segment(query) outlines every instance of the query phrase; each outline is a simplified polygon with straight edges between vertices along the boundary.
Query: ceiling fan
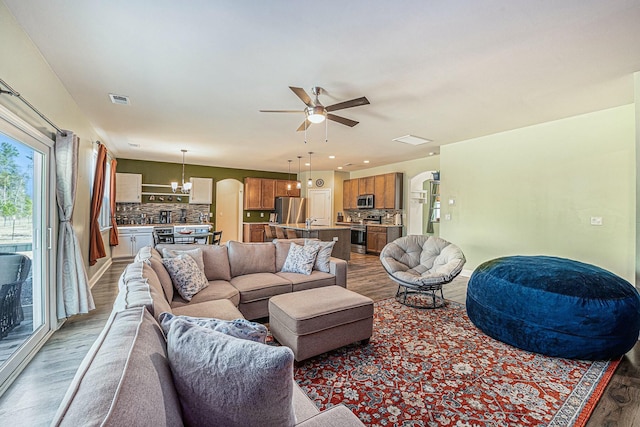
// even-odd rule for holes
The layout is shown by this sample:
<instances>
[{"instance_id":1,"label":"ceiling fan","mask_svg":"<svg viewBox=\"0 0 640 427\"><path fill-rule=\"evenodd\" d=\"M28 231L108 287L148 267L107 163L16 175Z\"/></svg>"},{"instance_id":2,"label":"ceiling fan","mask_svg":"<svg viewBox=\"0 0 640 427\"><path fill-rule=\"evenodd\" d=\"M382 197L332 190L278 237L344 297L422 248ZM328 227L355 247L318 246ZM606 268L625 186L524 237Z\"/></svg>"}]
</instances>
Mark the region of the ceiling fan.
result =
<instances>
[{"instance_id":1,"label":"ceiling fan","mask_svg":"<svg viewBox=\"0 0 640 427\"><path fill-rule=\"evenodd\" d=\"M260 112L295 113L304 113L306 116L305 121L298 127L297 131L305 131L312 123L320 123L326 119L330 120L352 127L360 122L343 117L330 113L334 111L364 105L371 104L366 97L357 98L324 107L317 97L326 92L323 88L317 86L312 88L312 94L315 95L315 100L311 99L304 89L297 87L288 87L304 102L307 107L302 110L260 110Z\"/></svg>"}]
</instances>

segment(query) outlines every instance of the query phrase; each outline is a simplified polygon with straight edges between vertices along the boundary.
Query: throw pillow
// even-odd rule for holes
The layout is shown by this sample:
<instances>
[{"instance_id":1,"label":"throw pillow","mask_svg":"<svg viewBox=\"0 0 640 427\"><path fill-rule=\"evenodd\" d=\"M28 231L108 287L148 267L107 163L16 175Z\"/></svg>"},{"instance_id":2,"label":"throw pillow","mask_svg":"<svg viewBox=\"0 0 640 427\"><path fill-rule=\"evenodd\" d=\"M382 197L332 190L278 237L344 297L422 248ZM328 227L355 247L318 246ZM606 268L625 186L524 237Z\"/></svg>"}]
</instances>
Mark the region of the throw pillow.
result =
<instances>
[{"instance_id":1,"label":"throw pillow","mask_svg":"<svg viewBox=\"0 0 640 427\"><path fill-rule=\"evenodd\" d=\"M208 286L208 282L203 272L199 268L194 260L191 256L183 254L173 258L163 258L163 263L170 276L174 286L178 292L186 301L190 301L194 295Z\"/></svg>"},{"instance_id":2,"label":"throw pillow","mask_svg":"<svg viewBox=\"0 0 640 427\"><path fill-rule=\"evenodd\" d=\"M174 382L183 411L184 424L192 426L209 426L213 424L224 426L292 426L296 423L293 408L293 352L287 347L277 347L235 338L197 325L182 319L176 319L170 326L167 338L167 351Z\"/></svg>"},{"instance_id":3,"label":"throw pillow","mask_svg":"<svg viewBox=\"0 0 640 427\"><path fill-rule=\"evenodd\" d=\"M317 254L318 254L319 246L303 246L291 243L288 254L281 272L290 272L310 275L314 265Z\"/></svg>"},{"instance_id":4,"label":"throw pillow","mask_svg":"<svg viewBox=\"0 0 640 427\"><path fill-rule=\"evenodd\" d=\"M169 312L161 313L159 318L160 324L165 334L168 335L170 327L178 318L195 324L236 338L248 340L265 344L268 331L264 325L244 319L226 320L211 318L201 318L182 315L176 316Z\"/></svg>"},{"instance_id":5,"label":"throw pillow","mask_svg":"<svg viewBox=\"0 0 640 427\"><path fill-rule=\"evenodd\" d=\"M313 268L319 271L329 273L330 271L330 259L333 248L335 244L335 241L325 241L309 240L305 240L305 246L309 245L318 247L318 251L316 259Z\"/></svg>"},{"instance_id":6,"label":"throw pillow","mask_svg":"<svg viewBox=\"0 0 640 427\"><path fill-rule=\"evenodd\" d=\"M204 272L204 265L202 249L198 248L190 250L175 250L163 248L163 258L174 258L180 255L188 255L193 258L197 265L200 270Z\"/></svg>"}]
</instances>

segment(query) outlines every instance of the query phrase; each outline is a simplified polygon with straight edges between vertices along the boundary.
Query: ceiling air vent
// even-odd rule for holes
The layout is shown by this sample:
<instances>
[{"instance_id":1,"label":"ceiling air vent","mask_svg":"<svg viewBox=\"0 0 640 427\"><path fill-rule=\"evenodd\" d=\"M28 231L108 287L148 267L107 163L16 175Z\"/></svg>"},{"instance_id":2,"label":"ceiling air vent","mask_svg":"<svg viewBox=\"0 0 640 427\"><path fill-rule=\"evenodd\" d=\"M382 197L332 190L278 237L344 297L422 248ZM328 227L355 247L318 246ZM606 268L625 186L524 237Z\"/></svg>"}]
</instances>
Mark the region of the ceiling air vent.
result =
<instances>
[{"instance_id":1,"label":"ceiling air vent","mask_svg":"<svg viewBox=\"0 0 640 427\"><path fill-rule=\"evenodd\" d=\"M433 141L427 139L412 135L406 135L401 137L395 138L392 140L395 141L400 142L412 145L419 145L431 142Z\"/></svg>"},{"instance_id":2,"label":"ceiling air vent","mask_svg":"<svg viewBox=\"0 0 640 427\"><path fill-rule=\"evenodd\" d=\"M113 104L126 105L130 105L130 101L128 96L119 95L113 94L109 94L110 99Z\"/></svg>"}]
</instances>

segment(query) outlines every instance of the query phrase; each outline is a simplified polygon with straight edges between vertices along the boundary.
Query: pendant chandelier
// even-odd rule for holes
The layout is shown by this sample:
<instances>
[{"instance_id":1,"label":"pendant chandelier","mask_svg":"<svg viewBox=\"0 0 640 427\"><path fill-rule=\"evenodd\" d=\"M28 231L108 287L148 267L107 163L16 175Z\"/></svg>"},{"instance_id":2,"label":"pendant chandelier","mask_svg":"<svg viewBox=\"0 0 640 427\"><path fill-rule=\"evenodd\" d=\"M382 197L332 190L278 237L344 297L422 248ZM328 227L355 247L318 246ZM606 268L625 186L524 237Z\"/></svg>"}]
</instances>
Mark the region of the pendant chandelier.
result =
<instances>
[{"instance_id":1,"label":"pendant chandelier","mask_svg":"<svg viewBox=\"0 0 640 427\"><path fill-rule=\"evenodd\" d=\"M192 187L192 183L190 182L186 182L185 179L185 153L187 152L186 148L181 150L182 154L182 181L181 192L186 194L189 193ZM179 187L178 182L173 181L175 182L171 182L171 187L173 192L175 193Z\"/></svg>"},{"instance_id":2,"label":"pendant chandelier","mask_svg":"<svg viewBox=\"0 0 640 427\"><path fill-rule=\"evenodd\" d=\"M302 156L298 155L297 157L299 162L298 172L297 179L296 187L297 189L301 189L302 185L300 179L300 175L301 171L300 167L301 163L300 164Z\"/></svg>"}]
</instances>

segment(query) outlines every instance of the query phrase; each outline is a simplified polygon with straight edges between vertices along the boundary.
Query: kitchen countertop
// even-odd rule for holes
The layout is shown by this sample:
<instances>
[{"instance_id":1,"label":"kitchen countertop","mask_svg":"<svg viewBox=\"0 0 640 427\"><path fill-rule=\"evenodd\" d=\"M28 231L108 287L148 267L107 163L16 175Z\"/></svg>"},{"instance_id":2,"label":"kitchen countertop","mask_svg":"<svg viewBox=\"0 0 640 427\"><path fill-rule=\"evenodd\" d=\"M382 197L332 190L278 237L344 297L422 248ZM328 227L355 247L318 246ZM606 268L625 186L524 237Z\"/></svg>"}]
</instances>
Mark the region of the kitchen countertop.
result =
<instances>
[{"instance_id":1,"label":"kitchen countertop","mask_svg":"<svg viewBox=\"0 0 640 427\"><path fill-rule=\"evenodd\" d=\"M350 229L350 226L334 225L311 225L310 227L306 227L305 223L289 223L287 224L277 224L277 226L290 229L302 231L314 231L331 230L335 230Z\"/></svg>"},{"instance_id":2,"label":"kitchen countertop","mask_svg":"<svg viewBox=\"0 0 640 427\"><path fill-rule=\"evenodd\" d=\"M403 227L403 225L385 224L375 224L371 223L367 224L363 224L359 222L337 222L334 224L341 226L346 226L350 227L352 225L364 225L382 227L389 227L387 228L396 227Z\"/></svg>"},{"instance_id":3,"label":"kitchen countertop","mask_svg":"<svg viewBox=\"0 0 640 427\"><path fill-rule=\"evenodd\" d=\"M158 227L187 227L191 228L198 227L212 227L213 224L209 223L171 223L169 224L155 223L153 224L119 224L117 228L125 228L129 227L142 228L147 227L151 228Z\"/></svg>"}]
</instances>

